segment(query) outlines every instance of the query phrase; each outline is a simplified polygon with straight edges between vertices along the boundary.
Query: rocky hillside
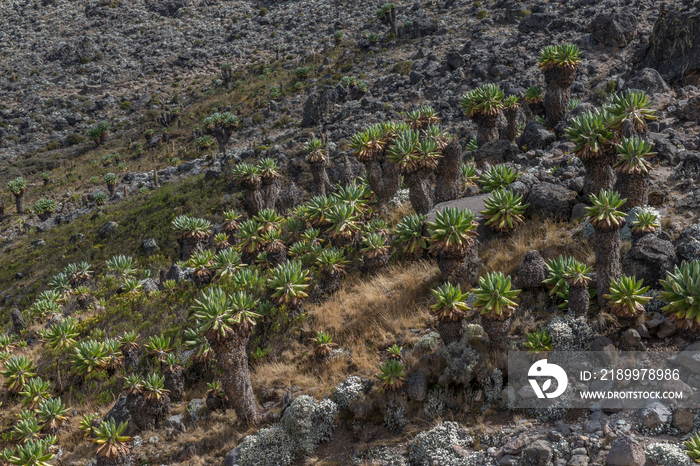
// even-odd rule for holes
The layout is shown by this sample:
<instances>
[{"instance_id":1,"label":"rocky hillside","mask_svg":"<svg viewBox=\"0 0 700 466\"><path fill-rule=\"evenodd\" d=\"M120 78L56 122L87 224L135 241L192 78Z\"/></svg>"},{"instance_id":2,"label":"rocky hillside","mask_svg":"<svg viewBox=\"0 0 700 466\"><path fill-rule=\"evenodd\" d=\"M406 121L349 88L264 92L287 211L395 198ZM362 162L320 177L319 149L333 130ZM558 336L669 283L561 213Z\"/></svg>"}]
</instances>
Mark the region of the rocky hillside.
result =
<instances>
[{"instance_id":1,"label":"rocky hillside","mask_svg":"<svg viewBox=\"0 0 700 466\"><path fill-rule=\"evenodd\" d=\"M660 400L640 407L598 404L580 410L553 404L535 409L514 408L535 396L508 367L508 351L531 350L522 366L552 351L652 351L677 351L673 389L695 397L700 386L699 350L700 210L700 3L691 1L433 1L409 3L190 0L8 0L0 3L0 335L1 400L0 465L111 465L154 464L250 466L311 465L421 465L656 466L691 465L700 457L700 417L696 408Z\"/></svg>"}]
</instances>

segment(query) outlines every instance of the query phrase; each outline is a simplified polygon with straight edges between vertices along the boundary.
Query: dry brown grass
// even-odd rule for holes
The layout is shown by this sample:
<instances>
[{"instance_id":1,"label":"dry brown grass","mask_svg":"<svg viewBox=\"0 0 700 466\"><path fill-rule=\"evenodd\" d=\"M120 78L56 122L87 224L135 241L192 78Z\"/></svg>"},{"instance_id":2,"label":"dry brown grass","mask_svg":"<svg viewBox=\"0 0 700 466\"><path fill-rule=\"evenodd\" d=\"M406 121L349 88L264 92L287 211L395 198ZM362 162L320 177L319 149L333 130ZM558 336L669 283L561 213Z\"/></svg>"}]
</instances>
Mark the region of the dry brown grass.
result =
<instances>
[{"instance_id":1,"label":"dry brown grass","mask_svg":"<svg viewBox=\"0 0 700 466\"><path fill-rule=\"evenodd\" d=\"M370 377L374 375L387 347L394 343L406 346L412 343L413 334L407 335L407 330L425 327L428 316L425 306L430 290L439 284L439 271L435 265L422 261L410 264L392 265L384 274L369 278L349 277L339 292L326 302L308 308L309 318L300 331L308 336L309 344L291 342L275 361L261 362L256 365L251 374L256 393L261 400L278 398L288 389L296 385L302 391L314 386L314 393L325 393L352 373ZM336 343L346 352L346 356L335 357L323 362L316 361L313 355L309 337L317 331L326 331L332 334Z\"/></svg>"},{"instance_id":2,"label":"dry brown grass","mask_svg":"<svg viewBox=\"0 0 700 466\"><path fill-rule=\"evenodd\" d=\"M515 275L526 253L531 250L538 250L545 260L556 258L560 255L572 255L578 260L588 264L593 264L595 260L594 252L588 242L576 235L581 230L580 226L546 220L533 219L526 223L509 237L501 238L495 238L480 250L480 256L487 272L501 271L505 274Z\"/></svg>"}]
</instances>

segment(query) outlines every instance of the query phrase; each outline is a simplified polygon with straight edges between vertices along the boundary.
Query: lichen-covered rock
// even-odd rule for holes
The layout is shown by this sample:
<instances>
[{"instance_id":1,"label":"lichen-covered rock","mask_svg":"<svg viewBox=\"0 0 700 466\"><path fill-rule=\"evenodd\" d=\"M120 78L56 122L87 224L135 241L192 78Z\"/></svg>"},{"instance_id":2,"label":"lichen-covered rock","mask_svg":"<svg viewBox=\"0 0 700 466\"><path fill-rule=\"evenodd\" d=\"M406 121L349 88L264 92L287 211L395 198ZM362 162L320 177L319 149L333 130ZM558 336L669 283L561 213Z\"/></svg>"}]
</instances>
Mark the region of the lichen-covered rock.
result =
<instances>
[{"instance_id":1,"label":"lichen-covered rock","mask_svg":"<svg viewBox=\"0 0 700 466\"><path fill-rule=\"evenodd\" d=\"M674 444L656 443L652 443L647 446L646 451L646 458L659 466L693 466L693 462L680 446Z\"/></svg>"},{"instance_id":2,"label":"lichen-covered rock","mask_svg":"<svg viewBox=\"0 0 700 466\"><path fill-rule=\"evenodd\" d=\"M360 378L356 376L352 376L337 386L334 392L334 397L336 402L340 407L347 408L352 401L359 400L362 396L364 387Z\"/></svg>"},{"instance_id":3,"label":"lichen-covered rock","mask_svg":"<svg viewBox=\"0 0 700 466\"><path fill-rule=\"evenodd\" d=\"M442 466L464 466L478 463L474 462L475 457L481 456L480 452L466 456L462 456L467 448L473 444L473 438L455 422L445 422L430 430L419 433L415 438L410 448L409 459L411 466L431 466L435 464Z\"/></svg>"},{"instance_id":4,"label":"lichen-covered rock","mask_svg":"<svg viewBox=\"0 0 700 466\"><path fill-rule=\"evenodd\" d=\"M293 402L285 412L280 424L295 441L299 452L306 454L312 454L319 443L329 440L332 434L335 418L338 411L337 405L332 400L325 400L318 402L310 396L302 395Z\"/></svg>"},{"instance_id":5,"label":"lichen-covered rock","mask_svg":"<svg viewBox=\"0 0 700 466\"><path fill-rule=\"evenodd\" d=\"M310 396L302 395L295 400L285 411L280 424L267 429L261 429L257 434L248 436L239 447L240 456L239 461L240 466L286 466L290 464L301 454L310 454L314 452L319 443L329 440L331 436L338 407L332 400L325 400L318 402Z\"/></svg>"},{"instance_id":6,"label":"lichen-covered rock","mask_svg":"<svg viewBox=\"0 0 700 466\"><path fill-rule=\"evenodd\" d=\"M444 358L447 364L446 368L443 372L443 376L447 379L446 382L460 384L466 386L474 377L474 370L480 359L478 352L462 340L440 348L438 355Z\"/></svg>"},{"instance_id":7,"label":"lichen-covered rock","mask_svg":"<svg viewBox=\"0 0 700 466\"><path fill-rule=\"evenodd\" d=\"M285 466L290 464L295 460L297 455L296 444L283 427L278 424L270 428L262 429L255 435L248 435L240 446L240 457L239 462L240 466Z\"/></svg>"},{"instance_id":8,"label":"lichen-covered rock","mask_svg":"<svg viewBox=\"0 0 700 466\"><path fill-rule=\"evenodd\" d=\"M575 318L569 315L562 317L554 317L547 326L547 330L552 338L551 343L555 351L585 351L589 349L595 337L595 333L587 323L584 317Z\"/></svg>"},{"instance_id":9,"label":"lichen-covered rock","mask_svg":"<svg viewBox=\"0 0 700 466\"><path fill-rule=\"evenodd\" d=\"M439 347L442 342L439 333L435 332L430 332L419 339L414 346L414 350L430 352L431 353L435 351Z\"/></svg>"},{"instance_id":10,"label":"lichen-covered rock","mask_svg":"<svg viewBox=\"0 0 700 466\"><path fill-rule=\"evenodd\" d=\"M204 400L200 399L192 399L187 405L187 412L193 424L204 418L208 415L208 409Z\"/></svg>"}]
</instances>

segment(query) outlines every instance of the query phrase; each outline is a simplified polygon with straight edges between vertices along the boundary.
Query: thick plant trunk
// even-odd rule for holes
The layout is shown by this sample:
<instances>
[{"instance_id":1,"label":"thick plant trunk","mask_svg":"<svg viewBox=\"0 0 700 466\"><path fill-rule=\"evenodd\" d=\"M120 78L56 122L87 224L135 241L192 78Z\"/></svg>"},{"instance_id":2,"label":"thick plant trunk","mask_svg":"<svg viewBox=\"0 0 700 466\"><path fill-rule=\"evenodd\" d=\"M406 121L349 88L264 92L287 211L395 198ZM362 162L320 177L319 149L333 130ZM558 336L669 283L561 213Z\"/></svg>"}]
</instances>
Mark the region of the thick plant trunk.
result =
<instances>
[{"instance_id":1,"label":"thick plant trunk","mask_svg":"<svg viewBox=\"0 0 700 466\"><path fill-rule=\"evenodd\" d=\"M230 407L234 409L239 420L246 425L253 425L257 424L259 417L254 394L252 387L248 365L248 357L246 351L248 336L243 337L235 333L224 340L210 341L211 345L216 350L216 359L223 372L221 379L222 387L227 396Z\"/></svg>"},{"instance_id":2,"label":"thick plant trunk","mask_svg":"<svg viewBox=\"0 0 700 466\"><path fill-rule=\"evenodd\" d=\"M545 116L545 125L553 129L567 114L568 102L570 98L570 92L568 88L563 88L548 85L545 94L544 102Z\"/></svg>"},{"instance_id":3,"label":"thick plant trunk","mask_svg":"<svg viewBox=\"0 0 700 466\"><path fill-rule=\"evenodd\" d=\"M20 215L24 212L24 193L19 194L21 195L14 195L15 199L17 214Z\"/></svg>"},{"instance_id":4,"label":"thick plant trunk","mask_svg":"<svg viewBox=\"0 0 700 466\"><path fill-rule=\"evenodd\" d=\"M528 102L526 107L527 109L526 114L529 120L531 120L538 116L543 118L544 114L544 103L541 101L537 102Z\"/></svg>"},{"instance_id":5,"label":"thick plant trunk","mask_svg":"<svg viewBox=\"0 0 700 466\"><path fill-rule=\"evenodd\" d=\"M164 388L169 390L169 396L172 402L178 402L182 400L184 391L184 378L182 369L178 369L174 370L169 370L164 372Z\"/></svg>"},{"instance_id":6,"label":"thick plant trunk","mask_svg":"<svg viewBox=\"0 0 700 466\"><path fill-rule=\"evenodd\" d=\"M163 395L160 400L149 400L141 393L139 394L131 394L127 396L126 406L137 428L142 431L146 431L153 430L161 426L166 419L170 416L170 400L168 395Z\"/></svg>"},{"instance_id":7,"label":"thick plant trunk","mask_svg":"<svg viewBox=\"0 0 700 466\"><path fill-rule=\"evenodd\" d=\"M268 267L273 268L287 260L287 253L285 249L273 252L267 252Z\"/></svg>"},{"instance_id":8,"label":"thick plant trunk","mask_svg":"<svg viewBox=\"0 0 700 466\"><path fill-rule=\"evenodd\" d=\"M221 156L225 156L226 152L226 147L228 143L233 130L229 129L216 127L213 132L214 135L217 141L218 149Z\"/></svg>"},{"instance_id":9,"label":"thick plant trunk","mask_svg":"<svg viewBox=\"0 0 700 466\"><path fill-rule=\"evenodd\" d=\"M577 317L585 317L588 313L590 297L587 287L577 286L569 286L569 297L568 301L569 305L569 310Z\"/></svg>"},{"instance_id":10,"label":"thick plant trunk","mask_svg":"<svg viewBox=\"0 0 700 466\"><path fill-rule=\"evenodd\" d=\"M638 174L631 174L622 173L618 174L614 189L620 193L621 197L627 199L625 203L621 206L621 210L627 212L632 208L648 205L648 175Z\"/></svg>"},{"instance_id":11,"label":"thick plant trunk","mask_svg":"<svg viewBox=\"0 0 700 466\"><path fill-rule=\"evenodd\" d=\"M343 167L340 181L340 185L345 187L350 185L354 183L355 178L355 174L351 163L348 157L345 155L344 160Z\"/></svg>"},{"instance_id":12,"label":"thick plant trunk","mask_svg":"<svg viewBox=\"0 0 700 466\"><path fill-rule=\"evenodd\" d=\"M198 252L202 252L206 247L209 238L201 239L185 237L177 240L181 249L180 254L180 259L184 261L188 260L192 255Z\"/></svg>"},{"instance_id":13,"label":"thick plant trunk","mask_svg":"<svg viewBox=\"0 0 700 466\"><path fill-rule=\"evenodd\" d=\"M458 141L454 140L442 150L442 156L435 171L436 181L434 196L434 203L437 204L459 198L462 193L462 173L461 169L462 161L462 148Z\"/></svg>"},{"instance_id":14,"label":"thick plant trunk","mask_svg":"<svg viewBox=\"0 0 700 466\"><path fill-rule=\"evenodd\" d=\"M13 333L19 336L23 330L25 330L27 327L22 315L21 311L15 307L10 314L11 318L13 327Z\"/></svg>"},{"instance_id":15,"label":"thick plant trunk","mask_svg":"<svg viewBox=\"0 0 700 466\"><path fill-rule=\"evenodd\" d=\"M121 351L124 357L124 367L127 374L137 373L139 363L141 358L138 349L126 349Z\"/></svg>"},{"instance_id":16,"label":"thick plant trunk","mask_svg":"<svg viewBox=\"0 0 700 466\"><path fill-rule=\"evenodd\" d=\"M606 301L604 295L609 293L609 287L612 279L619 280L621 275L620 254L620 232L619 228L604 230L596 227L594 237L595 244L596 268L597 274L596 285L598 306L602 311L606 306Z\"/></svg>"},{"instance_id":17,"label":"thick plant trunk","mask_svg":"<svg viewBox=\"0 0 700 466\"><path fill-rule=\"evenodd\" d=\"M570 98L570 87L573 83L575 79L577 67L573 68L554 66L544 71L544 76L546 84L546 88L544 101L545 117L545 125L554 128L564 117L568 111L568 102Z\"/></svg>"},{"instance_id":18,"label":"thick plant trunk","mask_svg":"<svg viewBox=\"0 0 700 466\"><path fill-rule=\"evenodd\" d=\"M364 257L361 265L361 269L367 273L374 275L383 269L388 263L389 258L387 254L383 254L370 258Z\"/></svg>"},{"instance_id":19,"label":"thick plant trunk","mask_svg":"<svg viewBox=\"0 0 700 466\"><path fill-rule=\"evenodd\" d=\"M498 320L486 318L485 316L481 316L481 325L487 335L488 335L492 351L497 352L502 352L506 350L506 344L508 335L509 335L512 322L512 318L508 318L503 320Z\"/></svg>"},{"instance_id":20,"label":"thick plant trunk","mask_svg":"<svg viewBox=\"0 0 700 466\"><path fill-rule=\"evenodd\" d=\"M393 197L401 185L401 171L397 164L390 162L383 154L380 160L371 160L364 162L366 170L366 176L370 187L377 197L380 205L388 203Z\"/></svg>"},{"instance_id":21,"label":"thick plant trunk","mask_svg":"<svg viewBox=\"0 0 700 466\"><path fill-rule=\"evenodd\" d=\"M453 342L460 340L463 332L462 321L458 320L459 321L439 321L437 326L437 330L444 344L448 345Z\"/></svg>"},{"instance_id":22,"label":"thick plant trunk","mask_svg":"<svg viewBox=\"0 0 700 466\"><path fill-rule=\"evenodd\" d=\"M107 457L97 456L96 461L96 466L130 466L134 465L133 456L130 451L129 453L119 455L113 458Z\"/></svg>"},{"instance_id":23,"label":"thick plant trunk","mask_svg":"<svg viewBox=\"0 0 700 466\"><path fill-rule=\"evenodd\" d=\"M244 195L244 208L249 217L252 217L258 214L258 212L264 208L264 201L262 191L258 188L253 189L246 189Z\"/></svg>"},{"instance_id":24,"label":"thick plant trunk","mask_svg":"<svg viewBox=\"0 0 700 466\"><path fill-rule=\"evenodd\" d=\"M275 208L281 192L281 181L279 177L275 177L271 182L267 183L263 182L262 186L263 208L272 209L274 210Z\"/></svg>"},{"instance_id":25,"label":"thick plant trunk","mask_svg":"<svg viewBox=\"0 0 700 466\"><path fill-rule=\"evenodd\" d=\"M479 270L481 263L478 254L478 246L475 240L472 246L465 255L459 257L443 255L439 255L437 259L438 264L443 280L454 284L459 283L468 289L476 285L478 281L479 274Z\"/></svg>"},{"instance_id":26,"label":"thick plant trunk","mask_svg":"<svg viewBox=\"0 0 700 466\"><path fill-rule=\"evenodd\" d=\"M617 322L622 328L631 328L636 329L638 321L638 317L624 317L616 316Z\"/></svg>"},{"instance_id":27,"label":"thick plant trunk","mask_svg":"<svg viewBox=\"0 0 700 466\"><path fill-rule=\"evenodd\" d=\"M499 113L495 115L487 116L481 115L475 116L474 120L477 125L477 141L478 147L482 147L486 143L493 140L497 140L499 137L498 122Z\"/></svg>"},{"instance_id":28,"label":"thick plant trunk","mask_svg":"<svg viewBox=\"0 0 700 466\"><path fill-rule=\"evenodd\" d=\"M433 206L432 191L430 180L430 173L422 170L419 170L405 175L405 179L409 187L409 198L415 212L419 214L427 214Z\"/></svg>"},{"instance_id":29,"label":"thick plant trunk","mask_svg":"<svg viewBox=\"0 0 700 466\"><path fill-rule=\"evenodd\" d=\"M110 199L113 198L116 190L116 185L114 184L108 184L107 187Z\"/></svg>"},{"instance_id":30,"label":"thick plant trunk","mask_svg":"<svg viewBox=\"0 0 700 466\"><path fill-rule=\"evenodd\" d=\"M226 411L225 401L226 401L224 397L220 396L213 391L211 391L207 394L206 403L207 408L211 411L218 411L220 410L224 412Z\"/></svg>"},{"instance_id":31,"label":"thick plant trunk","mask_svg":"<svg viewBox=\"0 0 700 466\"><path fill-rule=\"evenodd\" d=\"M510 141L515 141L518 135L518 121L519 107L515 106L507 109L504 112L507 121L506 132L506 139Z\"/></svg>"},{"instance_id":32,"label":"thick plant trunk","mask_svg":"<svg viewBox=\"0 0 700 466\"><path fill-rule=\"evenodd\" d=\"M615 181L615 175L610 165L598 159L590 159L583 162L585 167L584 192L587 195L593 194L597 196L602 188L608 190L613 189Z\"/></svg>"},{"instance_id":33,"label":"thick plant trunk","mask_svg":"<svg viewBox=\"0 0 700 466\"><path fill-rule=\"evenodd\" d=\"M320 280L319 287L322 291L324 293L330 296L337 292L341 288L342 282L342 278L341 274L324 274Z\"/></svg>"},{"instance_id":34,"label":"thick plant trunk","mask_svg":"<svg viewBox=\"0 0 700 466\"><path fill-rule=\"evenodd\" d=\"M315 194L320 195L324 195L332 190L332 186L330 182L326 171L327 161L325 160L318 162L311 162L309 165L314 179L315 189Z\"/></svg>"}]
</instances>

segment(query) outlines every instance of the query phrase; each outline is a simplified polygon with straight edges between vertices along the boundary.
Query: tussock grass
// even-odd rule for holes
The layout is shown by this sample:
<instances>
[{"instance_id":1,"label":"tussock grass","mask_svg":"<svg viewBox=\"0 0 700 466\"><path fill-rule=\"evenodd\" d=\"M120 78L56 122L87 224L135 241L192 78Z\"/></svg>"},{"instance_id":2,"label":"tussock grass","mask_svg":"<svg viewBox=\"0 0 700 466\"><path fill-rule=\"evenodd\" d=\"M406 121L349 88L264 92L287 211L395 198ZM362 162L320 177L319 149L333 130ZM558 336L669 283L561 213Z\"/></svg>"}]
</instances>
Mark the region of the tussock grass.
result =
<instances>
[{"instance_id":1,"label":"tussock grass","mask_svg":"<svg viewBox=\"0 0 700 466\"><path fill-rule=\"evenodd\" d=\"M299 341L292 341L274 360L257 362L251 373L254 388L260 399L279 399L286 390L295 386L303 391L313 386L317 394L326 392L345 379L351 373L374 378L379 363L386 356L385 349L395 343L409 347L417 337L406 330L424 328L429 317L425 304L430 295L430 290L438 285L440 279L437 267L429 262L422 261L415 263L390 266L385 273L374 277L349 276L339 292L322 304L307 306L309 317L299 330L301 335ZM328 331L345 354L320 363L312 356L313 346L310 338L319 330Z\"/></svg>"},{"instance_id":2,"label":"tussock grass","mask_svg":"<svg viewBox=\"0 0 700 466\"><path fill-rule=\"evenodd\" d=\"M509 236L500 238L495 238L480 250L480 257L487 272L499 271L515 276L526 253L531 250L538 250L545 260L556 258L560 255L569 255L589 265L595 262L594 252L589 242L575 235L581 228L570 224L554 222L549 220L542 221L536 218L527 222Z\"/></svg>"}]
</instances>

